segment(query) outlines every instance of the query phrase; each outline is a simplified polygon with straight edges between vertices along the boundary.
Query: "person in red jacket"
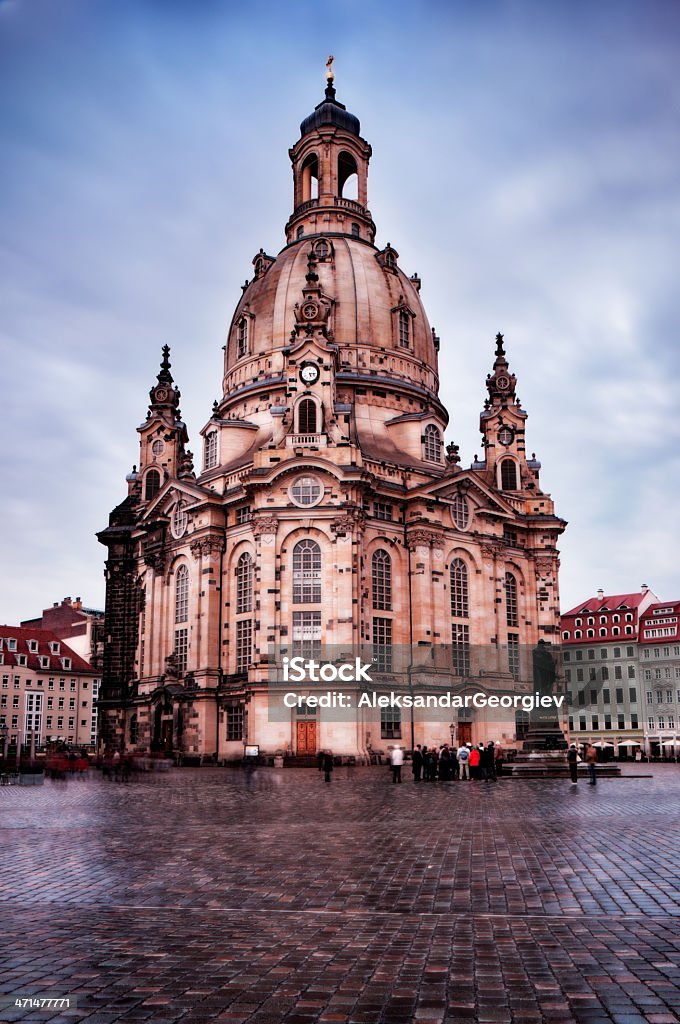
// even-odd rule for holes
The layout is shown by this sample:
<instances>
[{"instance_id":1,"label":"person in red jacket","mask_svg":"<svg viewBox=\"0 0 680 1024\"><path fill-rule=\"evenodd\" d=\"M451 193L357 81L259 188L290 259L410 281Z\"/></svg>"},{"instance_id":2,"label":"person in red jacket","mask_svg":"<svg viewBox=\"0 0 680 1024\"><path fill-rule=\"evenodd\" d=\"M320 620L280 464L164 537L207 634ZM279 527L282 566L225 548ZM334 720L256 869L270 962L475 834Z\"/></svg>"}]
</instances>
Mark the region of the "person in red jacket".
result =
<instances>
[{"instance_id":1,"label":"person in red jacket","mask_svg":"<svg viewBox=\"0 0 680 1024\"><path fill-rule=\"evenodd\" d=\"M480 752L478 747L473 747L470 753L469 762L471 775L472 779L479 779Z\"/></svg>"}]
</instances>

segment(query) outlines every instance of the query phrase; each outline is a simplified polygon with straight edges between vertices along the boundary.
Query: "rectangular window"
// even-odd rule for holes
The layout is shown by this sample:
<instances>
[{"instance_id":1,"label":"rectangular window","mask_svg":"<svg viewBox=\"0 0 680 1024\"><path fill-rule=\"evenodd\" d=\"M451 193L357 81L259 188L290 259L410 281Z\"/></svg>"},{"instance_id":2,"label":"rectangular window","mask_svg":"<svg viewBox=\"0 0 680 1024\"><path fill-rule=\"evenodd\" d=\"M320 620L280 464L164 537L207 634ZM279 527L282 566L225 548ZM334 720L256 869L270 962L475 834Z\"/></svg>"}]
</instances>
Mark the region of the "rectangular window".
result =
<instances>
[{"instance_id":1,"label":"rectangular window","mask_svg":"<svg viewBox=\"0 0 680 1024\"><path fill-rule=\"evenodd\" d=\"M594 660L595 658L595 651L591 649L589 649L587 653L588 653L588 659L590 660Z\"/></svg>"},{"instance_id":2,"label":"rectangular window","mask_svg":"<svg viewBox=\"0 0 680 1024\"><path fill-rule=\"evenodd\" d=\"M577 671L577 681L581 683L584 679L584 671L582 668L578 668Z\"/></svg>"},{"instance_id":3,"label":"rectangular window","mask_svg":"<svg viewBox=\"0 0 680 1024\"><path fill-rule=\"evenodd\" d=\"M651 670L649 669L645 669L644 672L644 679L647 681L651 681L652 676L651 674Z\"/></svg>"},{"instance_id":4,"label":"rectangular window","mask_svg":"<svg viewBox=\"0 0 680 1024\"><path fill-rule=\"evenodd\" d=\"M590 667L592 668L589 668L589 680L592 681L596 681L597 677L596 670L594 667Z\"/></svg>"},{"instance_id":5,"label":"rectangular window","mask_svg":"<svg viewBox=\"0 0 680 1024\"><path fill-rule=\"evenodd\" d=\"M579 691L578 692L578 702L579 706L585 706L586 702L585 691L581 690Z\"/></svg>"},{"instance_id":6,"label":"rectangular window","mask_svg":"<svg viewBox=\"0 0 680 1024\"><path fill-rule=\"evenodd\" d=\"M401 708L381 708L381 739L397 739L401 738Z\"/></svg>"},{"instance_id":7,"label":"rectangular window","mask_svg":"<svg viewBox=\"0 0 680 1024\"><path fill-rule=\"evenodd\" d=\"M603 681L607 681L609 678L609 671L607 666L602 666L601 671L601 677Z\"/></svg>"},{"instance_id":8,"label":"rectangular window","mask_svg":"<svg viewBox=\"0 0 680 1024\"><path fill-rule=\"evenodd\" d=\"M668 720L668 726L669 730L674 730L675 728L675 720L674 715L669 715Z\"/></svg>"},{"instance_id":9,"label":"rectangular window","mask_svg":"<svg viewBox=\"0 0 680 1024\"><path fill-rule=\"evenodd\" d=\"M175 655L178 673L181 677L187 672L188 655L188 628L175 629Z\"/></svg>"},{"instance_id":10,"label":"rectangular window","mask_svg":"<svg viewBox=\"0 0 680 1024\"><path fill-rule=\"evenodd\" d=\"M611 730L612 726L612 721L611 714L604 714L604 726L605 730Z\"/></svg>"},{"instance_id":11,"label":"rectangular window","mask_svg":"<svg viewBox=\"0 0 680 1024\"><path fill-rule=\"evenodd\" d=\"M622 731L625 727L625 718L624 714L619 713L617 717L617 728Z\"/></svg>"},{"instance_id":12,"label":"rectangular window","mask_svg":"<svg viewBox=\"0 0 680 1024\"><path fill-rule=\"evenodd\" d=\"M19 695L17 694L13 696L13 708L18 708L19 706Z\"/></svg>"},{"instance_id":13,"label":"rectangular window","mask_svg":"<svg viewBox=\"0 0 680 1024\"><path fill-rule=\"evenodd\" d=\"M575 652L576 656L576 660L579 661L583 660L583 651L579 650Z\"/></svg>"},{"instance_id":14,"label":"rectangular window","mask_svg":"<svg viewBox=\"0 0 680 1024\"><path fill-rule=\"evenodd\" d=\"M236 524L239 525L246 523L250 520L251 514L251 505L245 505L237 508L235 516Z\"/></svg>"},{"instance_id":15,"label":"rectangular window","mask_svg":"<svg viewBox=\"0 0 680 1024\"><path fill-rule=\"evenodd\" d=\"M518 680L520 671L520 654L519 635L508 633L508 669L514 678Z\"/></svg>"},{"instance_id":16,"label":"rectangular window","mask_svg":"<svg viewBox=\"0 0 680 1024\"><path fill-rule=\"evenodd\" d=\"M663 702L663 691L657 689L656 694L656 700L657 704L662 704Z\"/></svg>"},{"instance_id":17,"label":"rectangular window","mask_svg":"<svg viewBox=\"0 0 680 1024\"><path fill-rule=\"evenodd\" d=\"M469 625L454 623L452 631L452 665L454 674L461 676L468 676L470 673L470 656Z\"/></svg>"},{"instance_id":18,"label":"rectangular window","mask_svg":"<svg viewBox=\"0 0 680 1024\"><path fill-rule=\"evenodd\" d=\"M635 666L631 665L629 665L627 675L628 673L628 678L635 678L636 676L635 670Z\"/></svg>"},{"instance_id":19,"label":"rectangular window","mask_svg":"<svg viewBox=\"0 0 680 1024\"><path fill-rule=\"evenodd\" d=\"M252 626L253 624L251 619L237 620L236 627L236 672L243 672L247 670L252 661Z\"/></svg>"},{"instance_id":20,"label":"rectangular window","mask_svg":"<svg viewBox=\"0 0 680 1024\"><path fill-rule=\"evenodd\" d=\"M60 697L58 701L58 707L61 709L65 708L64 707L64 700L66 700L62 697Z\"/></svg>"},{"instance_id":21,"label":"rectangular window","mask_svg":"<svg viewBox=\"0 0 680 1024\"><path fill-rule=\"evenodd\" d=\"M592 729L596 731L599 727L599 718L597 714L593 714L595 715L592 715Z\"/></svg>"},{"instance_id":22,"label":"rectangular window","mask_svg":"<svg viewBox=\"0 0 680 1024\"><path fill-rule=\"evenodd\" d=\"M603 704L610 704L610 688L604 688L602 692Z\"/></svg>"},{"instance_id":23,"label":"rectangular window","mask_svg":"<svg viewBox=\"0 0 680 1024\"><path fill-rule=\"evenodd\" d=\"M636 713L632 713L631 716L631 728L633 729L637 729L638 727L638 716Z\"/></svg>"},{"instance_id":24,"label":"rectangular window","mask_svg":"<svg viewBox=\"0 0 680 1024\"><path fill-rule=\"evenodd\" d=\"M661 730L665 729L665 717L663 716L659 716L658 721L658 726L659 730Z\"/></svg>"},{"instance_id":25,"label":"rectangular window","mask_svg":"<svg viewBox=\"0 0 680 1024\"><path fill-rule=\"evenodd\" d=\"M624 693L623 688L616 688L616 700L617 704L622 704L624 699Z\"/></svg>"},{"instance_id":26,"label":"rectangular window","mask_svg":"<svg viewBox=\"0 0 680 1024\"><path fill-rule=\"evenodd\" d=\"M579 730L584 731L586 728L586 717L583 715L579 717Z\"/></svg>"},{"instance_id":27,"label":"rectangular window","mask_svg":"<svg viewBox=\"0 0 680 1024\"><path fill-rule=\"evenodd\" d=\"M617 665L614 670L614 678L617 679L621 679L623 678L622 667L623 666Z\"/></svg>"},{"instance_id":28,"label":"rectangular window","mask_svg":"<svg viewBox=\"0 0 680 1024\"><path fill-rule=\"evenodd\" d=\"M373 661L376 672L392 672L392 619L380 617L374 617L372 627Z\"/></svg>"},{"instance_id":29,"label":"rectangular window","mask_svg":"<svg viewBox=\"0 0 680 1024\"><path fill-rule=\"evenodd\" d=\"M614 658L619 658L621 655L621 650L619 647L615 647L613 651L613 654Z\"/></svg>"},{"instance_id":30,"label":"rectangular window","mask_svg":"<svg viewBox=\"0 0 680 1024\"><path fill-rule=\"evenodd\" d=\"M227 741L242 741L243 737L244 709L242 705L238 705L228 706L226 711L227 733L226 737Z\"/></svg>"},{"instance_id":31,"label":"rectangular window","mask_svg":"<svg viewBox=\"0 0 680 1024\"><path fill-rule=\"evenodd\" d=\"M591 705L595 705L597 704L598 696L597 690L591 688L590 693L590 701Z\"/></svg>"},{"instance_id":32,"label":"rectangular window","mask_svg":"<svg viewBox=\"0 0 680 1024\"><path fill-rule=\"evenodd\" d=\"M399 344L401 348L409 348L410 315L404 310L399 310Z\"/></svg>"},{"instance_id":33,"label":"rectangular window","mask_svg":"<svg viewBox=\"0 0 680 1024\"><path fill-rule=\"evenodd\" d=\"M3 675L2 680L2 687L4 688L8 688L9 684L9 676L7 675Z\"/></svg>"},{"instance_id":34,"label":"rectangular window","mask_svg":"<svg viewBox=\"0 0 680 1024\"><path fill-rule=\"evenodd\" d=\"M569 730L572 731L574 730L574 720L572 716L570 716L568 722L569 720Z\"/></svg>"},{"instance_id":35,"label":"rectangular window","mask_svg":"<svg viewBox=\"0 0 680 1024\"><path fill-rule=\"evenodd\" d=\"M393 521L393 508L391 504L375 501L373 504L373 513L375 518L386 521Z\"/></svg>"},{"instance_id":36,"label":"rectangular window","mask_svg":"<svg viewBox=\"0 0 680 1024\"><path fill-rule=\"evenodd\" d=\"M313 659L319 657L321 646L321 611L299 611L293 613L293 626L292 649L293 655L309 659Z\"/></svg>"},{"instance_id":37,"label":"rectangular window","mask_svg":"<svg viewBox=\"0 0 680 1024\"><path fill-rule=\"evenodd\" d=\"M72 698L69 701L69 710L74 710L75 708L75 700L76 699Z\"/></svg>"},{"instance_id":38,"label":"rectangular window","mask_svg":"<svg viewBox=\"0 0 680 1024\"><path fill-rule=\"evenodd\" d=\"M565 677L565 681L568 683L571 682L571 671L572 670L568 669L564 672Z\"/></svg>"},{"instance_id":39,"label":"rectangular window","mask_svg":"<svg viewBox=\"0 0 680 1024\"><path fill-rule=\"evenodd\" d=\"M648 727L650 730L654 730L655 726L655 721L654 717L648 717Z\"/></svg>"},{"instance_id":40,"label":"rectangular window","mask_svg":"<svg viewBox=\"0 0 680 1024\"><path fill-rule=\"evenodd\" d=\"M216 430L213 430L205 436L204 453L204 469L208 470L216 467L218 460L218 434Z\"/></svg>"},{"instance_id":41,"label":"rectangular window","mask_svg":"<svg viewBox=\"0 0 680 1024\"><path fill-rule=\"evenodd\" d=\"M652 691L646 691L646 700L647 704L652 704L653 702L653 696Z\"/></svg>"}]
</instances>

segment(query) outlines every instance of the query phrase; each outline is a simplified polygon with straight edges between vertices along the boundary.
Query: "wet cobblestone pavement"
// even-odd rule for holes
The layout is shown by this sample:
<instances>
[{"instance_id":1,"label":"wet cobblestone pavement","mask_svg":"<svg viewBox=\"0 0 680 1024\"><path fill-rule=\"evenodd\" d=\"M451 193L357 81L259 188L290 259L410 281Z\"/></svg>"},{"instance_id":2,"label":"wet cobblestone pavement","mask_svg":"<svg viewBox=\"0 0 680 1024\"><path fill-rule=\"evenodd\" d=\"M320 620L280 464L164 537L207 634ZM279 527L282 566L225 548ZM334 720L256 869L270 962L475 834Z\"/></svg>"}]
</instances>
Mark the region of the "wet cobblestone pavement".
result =
<instances>
[{"instance_id":1,"label":"wet cobblestone pavement","mask_svg":"<svg viewBox=\"0 0 680 1024\"><path fill-rule=\"evenodd\" d=\"M127 785L108 782L95 773L86 779L0 789L0 992L76 995L79 1008L70 1011L0 1010L0 1021L168 1022L392 1024L532 1024L573 1021L583 1024L669 1024L680 1020L680 768L653 765L654 778L602 779L596 788L559 780L505 780L494 786L481 783L390 784L387 768L336 770L330 787L312 770L260 770L251 777L233 770L191 769L146 776Z\"/></svg>"}]
</instances>

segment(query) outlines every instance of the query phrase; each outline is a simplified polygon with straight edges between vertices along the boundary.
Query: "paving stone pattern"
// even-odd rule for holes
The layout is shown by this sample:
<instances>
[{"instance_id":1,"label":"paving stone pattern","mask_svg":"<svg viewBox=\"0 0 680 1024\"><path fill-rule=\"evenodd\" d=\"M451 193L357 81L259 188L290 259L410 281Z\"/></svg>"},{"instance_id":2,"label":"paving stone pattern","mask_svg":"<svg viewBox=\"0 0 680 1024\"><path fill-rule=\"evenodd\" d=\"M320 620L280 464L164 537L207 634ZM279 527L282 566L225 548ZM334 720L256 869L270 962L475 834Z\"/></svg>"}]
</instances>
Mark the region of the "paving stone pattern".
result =
<instances>
[{"instance_id":1,"label":"paving stone pattern","mask_svg":"<svg viewBox=\"0 0 680 1024\"><path fill-rule=\"evenodd\" d=\"M680 767L653 765L654 778L602 779L596 787L559 780L508 780L492 783L391 784L387 768L337 769L329 786L312 770L176 770L125 784L91 777L37 787L0 787L0 992L76 995L79 1008L70 1011L0 1010L0 1021L107 1022L295 1024L473 1024L530 1024L575 1021L581 1024L671 1024L680 1018Z\"/></svg>"}]
</instances>

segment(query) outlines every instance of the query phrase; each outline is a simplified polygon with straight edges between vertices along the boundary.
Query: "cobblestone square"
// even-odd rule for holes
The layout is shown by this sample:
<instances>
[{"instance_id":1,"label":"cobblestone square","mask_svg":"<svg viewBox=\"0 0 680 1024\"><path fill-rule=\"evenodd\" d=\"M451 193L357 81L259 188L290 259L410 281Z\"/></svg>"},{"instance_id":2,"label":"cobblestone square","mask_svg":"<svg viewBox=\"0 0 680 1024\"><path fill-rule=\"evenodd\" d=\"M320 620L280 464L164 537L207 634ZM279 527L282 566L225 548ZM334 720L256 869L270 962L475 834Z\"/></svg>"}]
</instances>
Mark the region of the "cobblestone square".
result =
<instances>
[{"instance_id":1,"label":"cobblestone square","mask_svg":"<svg viewBox=\"0 0 680 1024\"><path fill-rule=\"evenodd\" d=\"M0 991L14 995L53 994L76 996L76 1011L1 1010L4 1021L177 1022L392 1024L528 1024L575 1021L581 1024L669 1024L680 1019L680 769L652 765L653 778L602 779L596 787L559 780L501 780L497 785L463 782L392 785L387 768L336 769L330 786L313 770L186 769L142 777L128 784L107 781L94 771L86 779L0 789L2 849Z\"/></svg>"}]
</instances>

